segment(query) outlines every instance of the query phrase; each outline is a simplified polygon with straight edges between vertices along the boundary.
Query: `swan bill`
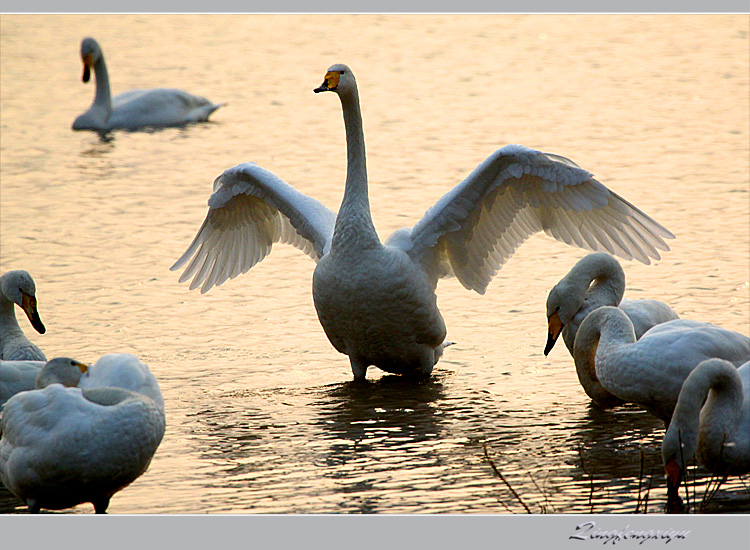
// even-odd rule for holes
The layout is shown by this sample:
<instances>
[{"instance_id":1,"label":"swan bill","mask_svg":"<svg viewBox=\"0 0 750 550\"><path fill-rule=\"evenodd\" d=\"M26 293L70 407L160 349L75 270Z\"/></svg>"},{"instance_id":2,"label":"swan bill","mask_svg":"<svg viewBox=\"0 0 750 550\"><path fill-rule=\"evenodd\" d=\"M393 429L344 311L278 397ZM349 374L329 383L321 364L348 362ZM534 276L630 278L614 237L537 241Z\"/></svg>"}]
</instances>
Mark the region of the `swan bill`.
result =
<instances>
[{"instance_id":1,"label":"swan bill","mask_svg":"<svg viewBox=\"0 0 750 550\"><path fill-rule=\"evenodd\" d=\"M684 513L684 508L682 500L679 495L679 488L681 484L683 473L676 459L672 458L665 465L665 470L667 482L667 502L665 508L666 513Z\"/></svg>"},{"instance_id":2,"label":"swan bill","mask_svg":"<svg viewBox=\"0 0 750 550\"><path fill-rule=\"evenodd\" d=\"M22 293L22 303L21 305L23 310L26 314L33 328L41 334L45 334L46 329L41 320L37 308L37 303L36 298L25 293Z\"/></svg>"},{"instance_id":3,"label":"swan bill","mask_svg":"<svg viewBox=\"0 0 750 550\"><path fill-rule=\"evenodd\" d=\"M78 367L82 374L86 374L88 370L88 365L74 360L73 359L72 364L77 367Z\"/></svg>"},{"instance_id":4,"label":"swan bill","mask_svg":"<svg viewBox=\"0 0 750 550\"><path fill-rule=\"evenodd\" d=\"M555 312L548 318L548 339L544 351L544 355L547 356L555 344L563 328L563 324L557 312Z\"/></svg>"},{"instance_id":5,"label":"swan bill","mask_svg":"<svg viewBox=\"0 0 750 550\"><path fill-rule=\"evenodd\" d=\"M83 69L82 82L87 83L90 79L91 67L93 67L93 56L90 54L85 54L82 59L84 65Z\"/></svg>"},{"instance_id":6,"label":"swan bill","mask_svg":"<svg viewBox=\"0 0 750 550\"><path fill-rule=\"evenodd\" d=\"M324 81L321 86L313 90L316 93L327 91L336 91L340 80L341 72L335 71L330 71L325 74Z\"/></svg>"}]
</instances>

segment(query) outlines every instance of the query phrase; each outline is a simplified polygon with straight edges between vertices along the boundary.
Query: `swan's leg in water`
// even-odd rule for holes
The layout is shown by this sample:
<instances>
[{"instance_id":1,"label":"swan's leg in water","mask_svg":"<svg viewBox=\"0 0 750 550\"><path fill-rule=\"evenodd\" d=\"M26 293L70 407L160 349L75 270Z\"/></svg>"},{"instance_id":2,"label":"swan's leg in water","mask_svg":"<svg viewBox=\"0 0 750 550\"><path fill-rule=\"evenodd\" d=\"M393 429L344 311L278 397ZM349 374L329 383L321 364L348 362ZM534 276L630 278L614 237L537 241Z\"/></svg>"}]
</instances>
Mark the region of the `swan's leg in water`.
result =
<instances>
[{"instance_id":1,"label":"swan's leg in water","mask_svg":"<svg viewBox=\"0 0 750 550\"><path fill-rule=\"evenodd\" d=\"M37 503L35 499L31 498L32 499L27 499L26 503L29 510L29 513L34 514L38 514L40 511L40 507Z\"/></svg>"},{"instance_id":2,"label":"swan's leg in water","mask_svg":"<svg viewBox=\"0 0 750 550\"><path fill-rule=\"evenodd\" d=\"M436 364L435 351L430 349L422 355L420 362L420 371L421 375L425 377L429 377L433 369L435 362Z\"/></svg>"},{"instance_id":3,"label":"swan's leg in water","mask_svg":"<svg viewBox=\"0 0 750 550\"><path fill-rule=\"evenodd\" d=\"M361 359L355 356L351 355L349 357L352 371L354 376L354 380L360 380L362 381L366 379L366 372L369 365L365 364Z\"/></svg>"},{"instance_id":4,"label":"swan's leg in water","mask_svg":"<svg viewBox=\"0 0 750 550\"><path fill-rule=\"evenodd\" d=\"M102 514L106 513L106 509L107 509L110 501L110 497L103 497L91 502L94 506L96 514Z\"/></svg>"}]
</instances>

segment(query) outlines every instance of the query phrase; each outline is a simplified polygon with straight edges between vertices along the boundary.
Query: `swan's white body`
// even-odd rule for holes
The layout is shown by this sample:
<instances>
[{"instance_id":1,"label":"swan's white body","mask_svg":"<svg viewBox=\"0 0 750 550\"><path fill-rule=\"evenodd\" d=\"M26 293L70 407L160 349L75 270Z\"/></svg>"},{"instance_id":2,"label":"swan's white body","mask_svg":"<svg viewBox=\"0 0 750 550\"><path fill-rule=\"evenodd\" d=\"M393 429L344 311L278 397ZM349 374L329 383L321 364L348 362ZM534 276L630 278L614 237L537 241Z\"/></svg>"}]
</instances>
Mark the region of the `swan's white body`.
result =
<instances>
[{"instance_id":1,"label":"swan's white body","mask_svg":"<svg viewBox=\"0 0 750 550\"><path fill-rule=\"evenodd\" d=\"M15 315L14 303L23 309L32 325L37 331L43 334L46 330L40 319L37 307L34 281L28 272L21 270L15 270L4 273L0 279L0 360L17 361L46 361L46 356L39 348L26 337L19 325Z\"/></svg>"},{"instance_id":2,"label":"swan's white body","mask_svg":"<svg viewBox=\"0 0 750 550\"><path fill-rule=\"evenodd\" d=\"M687 463L694 457L711 472L720 475L740 475L750 472L750 360L737 369L731 363L717 358L703 362L691 372L683 384L672 419L662 444L662 456L670 487L674 499Z\"/></svg>"},{"instance_id":3,"label":"swan's white body","mask_svg":"<svg viewBox=\"0 0 750 550\"><path fill-rule=\"evenodd\" d=\"M44 388L17 394L6 403L0 423L0 478L8 489L24 501L34 513L41 508L64 509L85 502L92 502L98 514L105 511L112 496L145 472L164 434L165 416L162 397L157 382L146 366L131 355L105 355L82 376L78 387L68 387L55 383ZM124 387L109 385L122 383Z\"/></svg>"},{"instance_id":4,"label":"swan's white body","mask_svg":"<svg viewBox=\"0 0 750 550\"><path fill-rule=\"evenodd\" d=\"M651 299L643 299L635 300L623 299L625 288L625 274L618 261L608 253L599 252L588 255L580 260L570 271L549 293L546 304L549 332L545 355L549 354L560 333L572 357L576 333L579 326L590 312L602 306L619 306L628 316L633 324L636 339L640 339L645 332L655 325L679 318L670 306L663 302Z\"/></svg>"},{"instance_id":5,"label":"swan's white body","mask_svg":"<svg viewBox=\"0 0 750 550\"><path fill-rule=\"evenodd\" d=\"M3 404L14 395L22 391L34 390L35 386L35 381L38 375L45 363L44 361L10 361L0 360L0 411Z\"/></svg>"},{"instance_id":6,"label":"swan's white body","mask_svg":"<svg viewBox=\"0 0 750 550\"><path fill-rule=\"evenodd\" d=\"M632 323L624 312L617 307L605 306L592 311L584 320L577 333L574 350L574 357L579 378L586 392L596 402L608 407L611 403L607 397L610 393L625 402L638 404L669 424L675 406L683 383L693 369L706 359L719 358L727 360L736 367L750 359L750 337L709 323L683 319L669 321L655 326L636 341Z\"/></svg>"},{"instance_id":7,"label":"swan's white body","mask_svg":"<svg viewBox=\"0 0 750 550\"><path fill-rule=\"evenodd\" d=\"M84 38L81 47L81 54L84 64L83 82L88 82L90 70L94 70L96 81L96 90L94 102L88 110L77 117L73 124L74 130L92 130L103 132L115 129L135 130L148 127L163 127L178 126L207 120L210 114L221 106L210 101L203 97L191 94L180 89L162 88L126 91L112 98L106 64L99 44L92 38Z\"/></svg>"},{"instance_id":8,"label":"swan's white body","mask_svg":"<svg viewBox=\"0 0 750 550\"><path fill-rule=\"evenodd\" d=\"M563 242L592 250L602 249L647 263L659 255L656 249L669 250L661 237L672 238L672 234L594 179L568 159L518 146L503 147L478 166L464 181L439 200L414 227L398 230L382 244L372 224L368 197L365 147L357 88L353 74L344 64L330 67L323 86L314 91L335 91L341 99L346 131L348 164L344 196L337 214L255 164L239 164L216 178L207 216L194 241L172 269L190 262L179 281L192 278L191 289L202 285L201 292L245 272L269 254L275 241L296 245L318 262L313 277L313 299L323 329L336 350L348 355L355 378L362 379L369 364L390 372L429 374L444 348L446 329L436 303L435 291L439 278L455 275L462 285L481 294L502 265L529 236L541 230Z\"/></svg>"}]
</instances>

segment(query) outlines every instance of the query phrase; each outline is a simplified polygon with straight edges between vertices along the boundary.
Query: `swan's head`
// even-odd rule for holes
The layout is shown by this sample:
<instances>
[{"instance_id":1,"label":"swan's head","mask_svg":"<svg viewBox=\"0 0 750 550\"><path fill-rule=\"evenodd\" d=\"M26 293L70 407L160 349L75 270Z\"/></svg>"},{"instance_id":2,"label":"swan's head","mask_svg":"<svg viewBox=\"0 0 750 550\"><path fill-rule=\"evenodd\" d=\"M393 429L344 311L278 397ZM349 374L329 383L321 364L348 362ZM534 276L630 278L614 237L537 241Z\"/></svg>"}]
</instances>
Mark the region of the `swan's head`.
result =
<instances>
[{"instance_id":1,"label":"swan's head","mask_svg":"<svg viewBox=\"0 0 750 550\"><path fill-rule=\"evenodd\" d=\"M554 346L565 324L569 322L583 305L583 297L577 297L561 280L550 292L547 299L546 306L548 322L548 337L544 352L545 356L549 353Z\"/></svg>"},{"instance_id":2,"label":"swan's head","mask_svg":"<svg viewBox=\"0 0 750 550\"><path fill-rule=\"evenodd\" d=\"M350 68L343 64L335 64L329 68L320 87L313 90L316 93L327 91L332 91L340 94L346 94L352 91L356 91L356 81Z\"/></svg>"},{"instance_id":3,"label":"swan's head","mask_svg":"<svg viewBox=\"0 0 750 550\"><path fill-rule=\"evenodd\" d=\"M48 361L40 371L35 381L35 389L42 389L52 384L58 383L68 387L77 387L82 375L88 371L88 366L85 364L66 357L59 357Z\"/></svg>"},{"instance_id":4,"label":"swan's head","mask_svg":"<svg viewBox=\"0 0 750 550\"><path fill-rule=\"evenodd\" d=\"M672 421L668 428L662 443L662 457L667 485L667 512L682 512L682 502L679 496L679 488L684 477L685 465L694 457L697 446L697 430L683 430Z\"/></svg>"},{"instance_id":5,"label":"swan's head","mask_svg":"<svg viewBox=\"0 0 750 550\"><path fill-rule=\"evenodd\" d=\"M90 37L88 37L83 39L81 46L81 56L84 68L83 71L82 79L84 83L89 82L91 70L92 69L101 56L101 49L96 40Z\"/></svg>"},{"instance_id":6,"label":"swan's head","mask_svg":"<svg viewBox=\"0 0 750 550\"><path fill-rule=\"evenodd\" d=\"M35 284L30 274L23 270L16 270L5 273L0 280L0 288L7 299L21 307L26 314L31 324L39 333L43 334L47 331L40 318L37 308L37 301L35 295Z\"/></svg>"}]
</instances>

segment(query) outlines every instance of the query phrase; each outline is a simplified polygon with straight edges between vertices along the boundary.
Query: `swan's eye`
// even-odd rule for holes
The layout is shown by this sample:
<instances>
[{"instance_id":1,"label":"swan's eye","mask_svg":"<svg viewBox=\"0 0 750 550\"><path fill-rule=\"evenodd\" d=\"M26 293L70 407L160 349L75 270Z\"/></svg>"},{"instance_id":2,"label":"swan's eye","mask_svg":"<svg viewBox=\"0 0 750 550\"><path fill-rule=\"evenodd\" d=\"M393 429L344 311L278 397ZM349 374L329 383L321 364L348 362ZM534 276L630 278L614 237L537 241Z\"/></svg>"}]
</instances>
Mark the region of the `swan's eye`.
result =
<instances>
[{"instance_id":1,"label":"swan's eye","mask_svg":"<svg viewBox=\"0 0 750 550\"><path fill-rule=\"evenodd\" d=\"M346 73L344 72L346 71L342 70L338 72L342 75Z\"/></svg>"},{"instance_id":2,"label":"swan's eye","mask_svg":"<svg viewBox=\"0 0 750 550\"><path fill-rule=\"evenodd\" d=\"M556 312L560 310L560 306L558 306L560 305L556 306L555 310Z\"/></svg>"}]
</instances>

